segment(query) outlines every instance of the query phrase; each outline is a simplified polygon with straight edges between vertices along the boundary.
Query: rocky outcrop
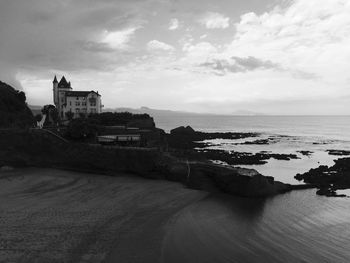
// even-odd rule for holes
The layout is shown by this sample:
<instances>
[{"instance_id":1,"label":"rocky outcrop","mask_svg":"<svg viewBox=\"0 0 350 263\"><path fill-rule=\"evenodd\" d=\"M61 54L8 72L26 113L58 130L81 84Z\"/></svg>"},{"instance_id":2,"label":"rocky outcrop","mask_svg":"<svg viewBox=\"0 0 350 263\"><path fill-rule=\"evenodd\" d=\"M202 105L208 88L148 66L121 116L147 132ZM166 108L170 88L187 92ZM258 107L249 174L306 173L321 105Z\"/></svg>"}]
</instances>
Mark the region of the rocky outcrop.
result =
<instances>
[{"instance_id":1,"label":"rocky outcrop","mask_svg":"<svg viewBox=\"0 0 350 263\"><path fill-rule=\"evenodd\" d=\"M211 160L223 162L229 165L242 165L265 164L270 159L283 160L300 159L296 154L280 154L268 152L251 153L245 152L228 151L215 149L209 149L207 143L203 142L204 140L217 139L239 139L258 136L258 133L238 133L226 132L222 133L218 132L210 133L201 132L193 130L190 126L186 127L182 126L172 130L166 137L170 148L175 155L185 157L192 160ZM258 139L251 142L236 143L239 144L269 144L275 141L277 138L271 138L267 139Z\"/></svg>"},{"instance_id":2,"label":"rocky outcrop","mask_svg":"<svg viewBox=\"0 0 350 263\"><path fill-rule=\"evenodd\" d=\"M210 191L219 191L234 195L249 197L260 197L273 195L291 190L290 185L275 181L273 177L269 177L259 174L256 170L250 169L228 167L205 162L190 162L184 161L169 155L163 155L157 169L169 180L180 181L192 188Z\"/></svg>"},{"instance_id":3,"label":"rocky outcrop","mask_svg":"<svg viewBox=\"0 0 350 263\"><path fill-rule=\"evenodd\" d=\"M350 155L350 151L344 150L327 150L327 151L329 155L342 156Z\"/></svg>"},{"instance_id":4,"label":"rocky outcrop","mask_svg":"<svg viewBox=\"0 0 350 263\"><path fill-rule=\"evenodd\" d=\"M170 134L167 134L167 139L169 146L174 149L191 150L197 147L205 147L206 145L202 143L197 143L200 141L214 139L238 139L250 137L255 137L259 135L256 133L246 133L224 132L214 132L210 133L195 131L192 127L188 126L186 127L182 126L174 129L170 131Z\"/></svg>"},{"instance_id":5,"label":"rocky outcrop","mask_svg":"<svg viewBox=\"0 0 350 263\"><path fill-rule=\"evenodd\" d=\"M175 135L190 136L195 136L196 133L194 129L190 126L184 127L185 126L181 126L171 130L170 133L171 135Z\"/></svg>"},{"instance_id":6,"label":"rocky outcrop","mask_svg":"<svg viewBox=\"0 0 350 263\"><path fill-rule=\"evenodd\" d=\"M330 167L322 165L317 168L311 169L307 172L302 174L298 174L294 177L298 180L303 181L306 183L314 185L318 188L317 194L321 195L332 196L338 196L335 190L346 189L350 188L350 158L340 158L342 159L335 160L335 164Z\"/></svg>"}]
</instances>

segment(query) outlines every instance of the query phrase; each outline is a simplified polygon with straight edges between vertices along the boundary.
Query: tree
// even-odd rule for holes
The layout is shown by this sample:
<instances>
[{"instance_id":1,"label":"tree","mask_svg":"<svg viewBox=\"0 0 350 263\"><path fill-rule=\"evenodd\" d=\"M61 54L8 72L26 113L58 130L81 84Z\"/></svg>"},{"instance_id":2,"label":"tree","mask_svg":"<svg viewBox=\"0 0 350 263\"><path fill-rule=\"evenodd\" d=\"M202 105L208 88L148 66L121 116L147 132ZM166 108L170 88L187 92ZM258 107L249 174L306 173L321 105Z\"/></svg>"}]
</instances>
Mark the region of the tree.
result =
<instances>
[{"instance_id":1,"label":"tree","mask_svg":"<svg viewBox=\"0 0 350 263\"><path fill-rule=\"evenodd\" d=\"M59 114L57 108L55 107L56 108L51 108L50 111L50 115L54 123L57 124L59 121Z\"/></svg>"},{"instance_id":2,"label":"tree","mask_svg":"<svg viewBox=\"0 0 350 263\"><path fill-rule=\"evenodd\" d=\"M66 111L66 116L69 121L71 121L73 119L74 115L75 114L71 111L67 112Z\"/></svg>"},{"instance_id":3,"label":"tree","mask_svg":"<svg viewBox=\"0 0 350 263\"><path fill-rule=\"evenodd\" d=\"M96 134L98 130L98 126L93 122L92 121L85 118L77 118L79 119L75 119L71 120L68 126L67 132L67 136L71 138L71 139L82 140L93 138Z\"/></svg>"},{"instance_id":4,"label":"tree","mask_svg":"<svg viewBox=\"0 0 350 263\"><path fill-rule=\"evenodd\" d=\"M17 96L21 102L25 103L26 101L26 96L24 92L22 91L17 91Z\"/></svg>"},{"instance_id":5,"label":"tree","mask_svg":"<svg viewBox=\"0 0 350 263\"><path fill-rule=\"evenodd\" d=\"M22 128L31 127L35 121L33 115L31 111L28 107L26 103L26 97L24 92L16 90L12 87L0 81L0 127L5 127Z\"/></svg>"},{"instance_id":6,"label":"tree","mask_svg":"<svg viewBox=\"0 0 350 263\"><path fill-rule=\"evenodd\" d=\"M47 116L45 123L45 125L49 124L51 121L52 119L53 124L57 124L59 120L59 116L57 108L53 105L49 104L50 105L46 105L42 108L41 112Z\"/></svg>"},{"instance_id":7,"label":"tree","mask_svg":"<svg viewBox=\"0 0 350 263\"><path fill-rule=\"evenodd\" d=\"M37 122L41 121L42 117L42 114L36 114L35 117L34 117Z\"/></svg>"}]
</instances>

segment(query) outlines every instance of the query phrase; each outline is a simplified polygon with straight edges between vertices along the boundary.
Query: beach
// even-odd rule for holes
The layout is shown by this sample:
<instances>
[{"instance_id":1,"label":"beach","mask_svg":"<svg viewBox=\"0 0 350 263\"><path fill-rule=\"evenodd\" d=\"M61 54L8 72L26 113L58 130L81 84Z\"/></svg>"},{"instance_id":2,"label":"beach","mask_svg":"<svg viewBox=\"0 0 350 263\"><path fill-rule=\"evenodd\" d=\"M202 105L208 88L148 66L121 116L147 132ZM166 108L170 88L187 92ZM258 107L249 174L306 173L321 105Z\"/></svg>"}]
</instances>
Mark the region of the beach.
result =
<instances>
[{"instance_id":1,"label":"beach","mask_svg":"<svg viewBox=\"0 0 350 263\"><path fill-rule=\"evenodd\" d=\"M331 198L315 195L315 189L294 191L268 198L246 198L189 189L178 183L161 180L144 179L133 175L119 173L112 176L42 168L17 169L0 173L0 217L2 226L0 240L0 262L184 262L235 262L240 263L281 262L332 262L347 263L350 256L348 248L350 213L348 209L350 198Z\"/></svg>"},{"instance_id":2,"label":"beach","mask_svg":"<svg viewBox=\"0 0 350 263\"><path fill-rule=\"evenodd\" d=\"M198 191L184 188L181 184L167 181L149 180L126 174L120 174L113 176L81 173L52 169L26 168L10 171L0 172L0 215L2 228L0 239L1 248L0 257L0 262L158 262L161 257L162 243L170 218L187 206L206 196L206 192Z\"/></svg>"}]
</instances>

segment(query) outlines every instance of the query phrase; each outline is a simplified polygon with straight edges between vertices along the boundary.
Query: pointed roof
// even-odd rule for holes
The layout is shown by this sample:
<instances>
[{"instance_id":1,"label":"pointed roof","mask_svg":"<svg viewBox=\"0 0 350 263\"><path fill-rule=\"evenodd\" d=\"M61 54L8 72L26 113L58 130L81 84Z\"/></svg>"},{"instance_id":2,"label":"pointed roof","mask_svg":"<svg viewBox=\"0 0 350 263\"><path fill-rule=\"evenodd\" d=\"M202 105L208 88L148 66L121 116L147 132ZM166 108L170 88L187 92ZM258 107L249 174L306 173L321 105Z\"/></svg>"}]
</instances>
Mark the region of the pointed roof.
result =
<instances>
[{"instance_id":1,"label":"pointed roof","mask_svg":"<svg viewBox=\"0 0 350 263\"><path fill-rule=\"evenodd\" d=\"M68 84L64 76L63 75L59 83L61 86L61 84L64 85L68 85Z\"/></svg>"},{"instance_id":2,"label":"pointed roof","mask_svg":"<svg viewBox=\"0 0 350 263\"><path fill-rule=\"evenodd\" d=\"M53 81L53 83L58 83L56 76L56 74Z\"/></svg>"},{"instance_id":3,"label":"pointed roof","mask_svg":"<svg viewBox=\"0 0 350 263\"><path fill-rule=\"evenodd\" d=\"M69 84L64 76L63 76L58 84L58 88L67 89L72 89L70 83Z\"/></svg>"}]
</instances>

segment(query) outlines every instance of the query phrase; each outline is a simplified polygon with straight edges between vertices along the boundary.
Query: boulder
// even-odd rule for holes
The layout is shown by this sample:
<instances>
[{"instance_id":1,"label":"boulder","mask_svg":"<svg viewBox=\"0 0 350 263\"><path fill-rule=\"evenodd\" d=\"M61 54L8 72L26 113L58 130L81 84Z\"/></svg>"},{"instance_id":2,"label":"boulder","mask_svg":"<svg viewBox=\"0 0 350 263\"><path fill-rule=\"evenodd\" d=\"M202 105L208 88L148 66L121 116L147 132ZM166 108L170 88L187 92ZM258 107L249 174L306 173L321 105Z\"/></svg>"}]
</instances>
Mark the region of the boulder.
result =
<instances>
[{"instance_id":1,"label":"boulder","mask_svg":"<svg viewBox=\"0 0 350 263\"><path fill-rule=\"evenodd\" d=\"M185 126L181 126L171 130L170 133L173 135L194 135L196 133L194 129L190 126L184 127Z\"/></svg>"}]
</instances>

